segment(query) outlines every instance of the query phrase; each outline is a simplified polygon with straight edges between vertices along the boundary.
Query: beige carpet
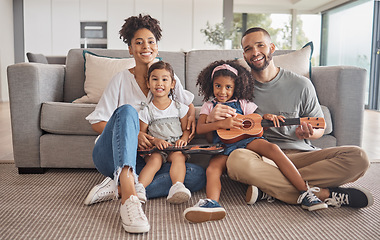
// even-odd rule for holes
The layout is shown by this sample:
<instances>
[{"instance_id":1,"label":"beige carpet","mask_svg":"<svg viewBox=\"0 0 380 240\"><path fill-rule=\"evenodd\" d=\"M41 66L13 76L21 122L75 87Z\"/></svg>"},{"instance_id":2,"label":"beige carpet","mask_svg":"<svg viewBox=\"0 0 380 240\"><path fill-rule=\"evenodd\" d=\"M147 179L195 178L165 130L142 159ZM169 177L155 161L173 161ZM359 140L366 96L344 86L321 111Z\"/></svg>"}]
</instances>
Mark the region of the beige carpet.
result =
<instances>
[{"instance_id":1,"label":"beige carpet","mask_svg":"<svg viewBox=\"0 0 380 240\"><path fill-rule=\"evenodd\" d=\"M230 180L226 177L222 178L223 189L220 202L227 210L227 217L220 221L198 224L190 224L183 219L182 213L185 208L193 205L201 198L205 196L205 190L195 193L189 203L178 205L170 205L162 198L148 201L144 208L151 225L151 232L144 234L129 234L124 231L120 223L119 208L120 200L103 203L87 207L81 203L92 186L100 182L104 178L95 170L50 170L42 175L18 175L17 170L13 164L0 164L0 239L177 239L343 239L380 239L380 163L373 163L365 176L357 181L355 185L366 187L371 190L375 198L373 206L364 209L338 208L330 208L324 211L312 212L304 211L298 206L291 206L278 201L271 203L264 201L248 207L243 200L246 186Z\"/></svg>"}]
</instances>

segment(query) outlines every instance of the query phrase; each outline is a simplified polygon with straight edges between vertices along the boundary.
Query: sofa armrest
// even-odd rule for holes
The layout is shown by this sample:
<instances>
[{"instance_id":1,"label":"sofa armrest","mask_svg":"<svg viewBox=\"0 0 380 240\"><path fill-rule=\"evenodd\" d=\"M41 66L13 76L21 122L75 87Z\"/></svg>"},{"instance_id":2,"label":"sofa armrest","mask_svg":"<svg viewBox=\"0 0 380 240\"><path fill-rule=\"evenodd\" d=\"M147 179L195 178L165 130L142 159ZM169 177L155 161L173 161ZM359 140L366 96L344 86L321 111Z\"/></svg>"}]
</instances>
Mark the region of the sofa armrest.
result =
<instances>
[{"instance_id":1,"label":"sofa armrest","mask_svg":"<svg viewBox=\"0 0 380 240\"><path fill-rule=\"evenodd\" d=\"M11 117L14 158L17 167L34 168L40 167L40 137L43 133L40 127L40 119L41 103L49 101L63 101L63 86L65 71L64 65L52 65L36 63L21 63L12 65L7 68Z\"/></svg>"},{"instance_id":2,"label":"sofa armrest","mask_svg":"<svg viewBox=\"0 0 380 240\"><path fill-rule=\"evenodd\" d=\"M321 66L319 67L313 67L312 77L312 81L316 89L320 104L328 107L331 113L333 125L333 130L332 134L336 137L338 146L345 145L354 145L361 146L362 140L364 108L365 85L366 77L366 70L362 68L350 66Z\"/></svg>"}]
</instances>

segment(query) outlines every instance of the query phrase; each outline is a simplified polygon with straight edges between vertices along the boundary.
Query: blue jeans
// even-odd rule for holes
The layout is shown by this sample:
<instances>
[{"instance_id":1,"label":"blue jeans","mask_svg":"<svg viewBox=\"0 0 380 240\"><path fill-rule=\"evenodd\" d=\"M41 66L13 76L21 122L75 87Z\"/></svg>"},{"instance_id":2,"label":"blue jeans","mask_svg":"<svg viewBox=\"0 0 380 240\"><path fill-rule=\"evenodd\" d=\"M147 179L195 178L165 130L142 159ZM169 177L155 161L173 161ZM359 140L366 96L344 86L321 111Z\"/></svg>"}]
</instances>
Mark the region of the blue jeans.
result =
<instances>
[{"instance_id":1,"label":"blue jeans","mask_svg":"<svg viewBox=\"0 0 380 240\"><path fill-rule=\"evenodd\" d=\"M139 120L137 111L131 105L123 105L116 109L107 124L95 145L93 152L93 160L95 165L99 172L106 176L110 177L117 181L122 167L131 167L136 174L140 173L145 164L144 160L137 155L138 138L139 130ZM171 164L166 162L156 174L151 184L146 189L147 198L154 198L167 196L170 188L172 184L169 172ZM186 174L184 184L192 193L203 188L206 183L206 177L205 170L200 166L194 164L186 163Z\"/></svg>"}]
</instances>

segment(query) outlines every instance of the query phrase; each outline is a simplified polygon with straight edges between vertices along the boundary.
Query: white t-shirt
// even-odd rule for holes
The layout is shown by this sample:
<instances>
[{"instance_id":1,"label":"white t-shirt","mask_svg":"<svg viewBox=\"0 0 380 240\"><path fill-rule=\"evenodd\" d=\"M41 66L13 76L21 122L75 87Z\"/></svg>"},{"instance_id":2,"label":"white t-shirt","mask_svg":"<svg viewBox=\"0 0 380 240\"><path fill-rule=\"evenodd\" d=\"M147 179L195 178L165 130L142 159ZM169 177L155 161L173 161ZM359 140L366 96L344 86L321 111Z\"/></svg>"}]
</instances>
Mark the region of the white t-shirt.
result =
<instances>
[{"instance_id":1,"label":"white t-shirt","mask_svg":"<svg viewBox=\"0 0 380 240\"><path fill-rule=\"evenodd\" d=\"M132 75L128 69L126 69L113 77L108 85L104 91L101 98L98 103L94 111L89 115L85 118L92 124L94 124L99 122L104 121L108 122L112 115L115 110L120 106L127 104L129 104L133 107L139 112L142 106L141 103L144 102L148 104L152 98L150 90L147 96L145 96L135 79L133 73ZM186 105L190 105L194 99L194 95L190 92L184 89L178 77L175 75L176 82L174 91L175 95L175 100L182 103Z\"/></svg>"},{"instance_id":2,"label":"white t-shirt","mask_svg":"<svg viewBox=\"0 0 380 240\"><path fill-rule=\"evenodd\" d=\"M142 110L139 113L139 119L145 123L149 125L149 124L152 120L148 110L150 110L153 116L154 120L155 120L172 117L178 117L181 119L186 115L189 109L189 107L181 103L178 103L181 105L179 110L177 107L174 101L171 102L171 103L166 109L162 110L158 109L151 101L148 105L148 107L146 107Z\"/></svg>"}]
</instances>

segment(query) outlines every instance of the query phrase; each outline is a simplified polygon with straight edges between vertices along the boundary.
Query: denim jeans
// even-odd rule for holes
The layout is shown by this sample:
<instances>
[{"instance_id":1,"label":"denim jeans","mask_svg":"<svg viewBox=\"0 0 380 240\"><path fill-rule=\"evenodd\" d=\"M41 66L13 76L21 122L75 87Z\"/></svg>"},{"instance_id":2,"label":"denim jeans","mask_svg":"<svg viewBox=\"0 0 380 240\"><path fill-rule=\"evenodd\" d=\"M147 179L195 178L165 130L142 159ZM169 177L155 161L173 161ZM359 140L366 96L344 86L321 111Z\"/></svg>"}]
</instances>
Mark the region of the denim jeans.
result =
<instances>
[{"instance_id":1,"label":"denim jeans","mask_svg":"<svg viewBox=\"0 0 380 240\"><path fill-rule=\"evenodd\" d=\"M95 165L99 172L106 176L110 177L117 181L119 177L120 172L123 167L131 167L134 173L138 174L145 165L144 160L137 155L138 138L139 130L139 120L137 111L131 105L123 105L116 109L107 124L95 145L93 152L93 160ZM167 196L170 188L172 184L169 173L171 164L166 162L156 174L151 184L146 189L147 198L153 198ZM186 174L184 184L190 191L194 192L203 188L206 183L206 177L205 170L200 166L194 164L186 163Z\"/></svg>"}]
</instances>

